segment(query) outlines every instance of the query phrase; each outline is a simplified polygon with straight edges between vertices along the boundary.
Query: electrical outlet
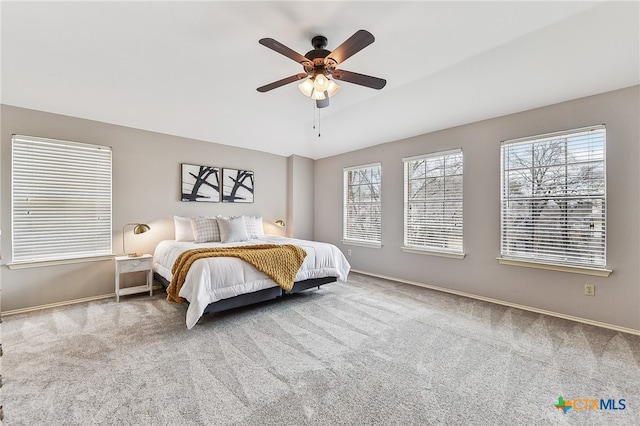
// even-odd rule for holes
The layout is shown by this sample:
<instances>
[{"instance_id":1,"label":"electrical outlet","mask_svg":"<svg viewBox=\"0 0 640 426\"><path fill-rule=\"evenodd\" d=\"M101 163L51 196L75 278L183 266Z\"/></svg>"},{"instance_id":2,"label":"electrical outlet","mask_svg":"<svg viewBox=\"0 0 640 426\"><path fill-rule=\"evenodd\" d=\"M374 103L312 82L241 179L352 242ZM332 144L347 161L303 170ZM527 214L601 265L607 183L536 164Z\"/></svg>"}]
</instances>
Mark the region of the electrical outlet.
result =
<instances>
[{"instance_id":1,"label":"electrical outlet","mask_svg":"<svg viewBox=\"0 0 640 426\"><path fill-rule=\"evenodd\" d=\"M350 250L349 248L347 252L350 257L352 253L352 252L351 248Z\"/></svg>"},{"instance_id":2,"label":"electrical outlet","mask_svg":"<svg viewBox=\"0 0 640 426\"><path fill-rule=\"evenodd\" d=\"M591 296L595 296L595 285L591 284L585 284L585 289L584 291L585 295Z\"/></svg>"}]
</instances>

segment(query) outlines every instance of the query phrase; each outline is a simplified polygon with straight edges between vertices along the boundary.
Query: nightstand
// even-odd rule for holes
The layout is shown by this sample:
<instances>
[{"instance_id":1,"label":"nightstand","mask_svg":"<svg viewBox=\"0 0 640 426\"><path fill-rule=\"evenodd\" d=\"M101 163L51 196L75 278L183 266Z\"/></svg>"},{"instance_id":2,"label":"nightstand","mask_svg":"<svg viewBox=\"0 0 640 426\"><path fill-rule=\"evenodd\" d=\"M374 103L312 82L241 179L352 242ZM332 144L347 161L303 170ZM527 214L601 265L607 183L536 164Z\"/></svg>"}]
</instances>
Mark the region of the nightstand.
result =
<instances>
[{"instance_id":1,"label":"nightstand","mask_svg":"<svg viewBox=\"0 0 640 426\"><path fill-rule=\"evenodd\" d=\"M121 296L144 292L149 292L151 297L153 294L153 277L152 264L153 256L150 254L144 254L141 256L136 257L124 256L115 256L115 287L116 301L119 302L119 297ZM140 271L147 271L146 285L133 286L133 287L120 288L120 275L124 273L137 272Z\"/></svg>"}]
</instances>

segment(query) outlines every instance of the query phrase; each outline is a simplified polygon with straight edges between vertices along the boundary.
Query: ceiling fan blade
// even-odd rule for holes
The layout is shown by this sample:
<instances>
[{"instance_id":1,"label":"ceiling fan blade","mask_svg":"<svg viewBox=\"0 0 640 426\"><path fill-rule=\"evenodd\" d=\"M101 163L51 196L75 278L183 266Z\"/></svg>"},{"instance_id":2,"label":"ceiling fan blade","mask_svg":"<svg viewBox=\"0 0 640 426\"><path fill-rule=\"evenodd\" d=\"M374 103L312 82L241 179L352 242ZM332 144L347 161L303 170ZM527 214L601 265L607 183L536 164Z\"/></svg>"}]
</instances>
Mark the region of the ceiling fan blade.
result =
<instances>
[{"instance_id":1,"label":"ceiling fan blade","mask_svg":"<svg viewBox=\"0 0 640 426\"><path fill-rule=\"evenodd\" d=\"M355 54L375 41L374 36L369 32L365 30L359 30L353 35L339 46L326 57L332 60L339 64Z\"/></svg>"},{"instance_id":2,"label":"ceiling fan blade","mask_svg":"<svg viewBox=\"0 0 640 426\"><path fill-rule=\"evenodd\" d=\"M386 84L386 80L379 78L366 75L344 70L333 70L332 76L337 80L343 81L367 87L379 90L383 88Z\"/></svg>"},{"instance_id":3,"label":"ceiling fan blade","mask_svg":"<svg viewBox=\"0 0 640 426\"><path fill-rule=\"evenodd\" d=\"M259 40L259 43L266 47L271 49L297 62L302 64L310 62L310 60L291 49L279 42L271 38L264 38Z\"/></svg>"},{"instance_id":4,"label":"ceiling fan blade","mask_svg":"<svg viewBox=\"0 0 640 426\"><path fill-rule=\"evenodd\" d=\"M266 92L271 90L282 86L302 79L307 77L307 73L300 73L295 75L285 78L257 88L257 91L262 92Z\"/></svg>"}]
</instances>

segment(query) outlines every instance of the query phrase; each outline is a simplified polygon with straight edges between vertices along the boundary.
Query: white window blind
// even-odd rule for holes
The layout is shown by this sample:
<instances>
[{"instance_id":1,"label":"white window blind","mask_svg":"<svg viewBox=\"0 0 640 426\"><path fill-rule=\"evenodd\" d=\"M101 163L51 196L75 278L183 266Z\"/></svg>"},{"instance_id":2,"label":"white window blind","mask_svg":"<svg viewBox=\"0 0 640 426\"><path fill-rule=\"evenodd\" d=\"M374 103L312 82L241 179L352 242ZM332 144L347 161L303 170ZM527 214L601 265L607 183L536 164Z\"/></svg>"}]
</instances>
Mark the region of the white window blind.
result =
<instances>
[{"instance_id":1,"label":"white window blind","mask_svg":"<svg viewBox=\"0 0 640 426\"><path fill-rule=\"evenodd\" d=\"M367 165L347 168L344 169L344 211L343 238L345 242L368 244L381 246L381 163Z\"/></svg>"},{"instance_id":2,"label":"white window blind","mask_svg":"<svg viewBox=\"0 0 640 426\"><path fill-rule=\"evenodd\" d=\"M606 268L606 183L605 160L606 131L604 126L591 127L503 142L501 149L501 235L501 257L509 259L594 268Z\"/></svg>"},{"instance_id":3,"label":"white window blind","mask_svg":"<svg viewBox=\"0 0 640 426\"><path fill-rule=\"evenodd\" d=\"M25 136L14 135L12 139L12 246L13 262L32 262L81 258L111 254L111 201L112 155L110 147L100 146Z\"/></svg>"},{"instance_id":4,"label":"white window blind","mask_svg":"<svg viewBox=\"0 0 640 426\"><path fill-rule=\"evenodd\" d=\"M404 168L404 248L458 254L463 254L463 155L461 149L407 158L403 158Z\"/></svg>"}]
</instances>

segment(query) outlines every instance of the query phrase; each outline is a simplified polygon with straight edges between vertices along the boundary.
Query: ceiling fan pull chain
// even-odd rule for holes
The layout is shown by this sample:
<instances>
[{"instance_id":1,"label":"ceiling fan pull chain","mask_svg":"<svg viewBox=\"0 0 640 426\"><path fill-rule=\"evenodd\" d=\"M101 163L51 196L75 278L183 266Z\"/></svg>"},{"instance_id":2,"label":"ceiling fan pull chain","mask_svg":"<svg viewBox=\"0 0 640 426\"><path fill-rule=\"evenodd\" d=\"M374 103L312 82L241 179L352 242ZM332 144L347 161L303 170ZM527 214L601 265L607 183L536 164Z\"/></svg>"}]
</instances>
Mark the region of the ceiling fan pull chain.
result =
<instances>
[{"instance_id":1,"label":"ceiling fan pull chain","mask_svg":"<svg viewBox=\"0 0 640 426\"><path fill-rule=\"evenodd\" d=\"M313 128L315 131L316 127L316 106L315 102L312 102L312 106L313 120Z\"/></svg>"},{"instance_id":2,"label":"ceiling fan pull chain","mask_svg":"<svg viewBox=\"0 0 640 426\"><path fill-rule=\"evenodd\" d=\"M320 110L317 106L315 101L313 101L313 127L314 131L317 127L318 131L318 137L320 137ZM317 112L317 122L316 119L316 110Z\"/></svg>"}]
</instances>

